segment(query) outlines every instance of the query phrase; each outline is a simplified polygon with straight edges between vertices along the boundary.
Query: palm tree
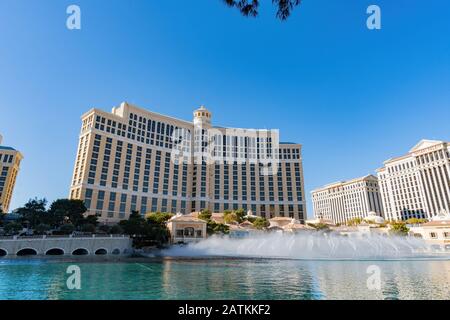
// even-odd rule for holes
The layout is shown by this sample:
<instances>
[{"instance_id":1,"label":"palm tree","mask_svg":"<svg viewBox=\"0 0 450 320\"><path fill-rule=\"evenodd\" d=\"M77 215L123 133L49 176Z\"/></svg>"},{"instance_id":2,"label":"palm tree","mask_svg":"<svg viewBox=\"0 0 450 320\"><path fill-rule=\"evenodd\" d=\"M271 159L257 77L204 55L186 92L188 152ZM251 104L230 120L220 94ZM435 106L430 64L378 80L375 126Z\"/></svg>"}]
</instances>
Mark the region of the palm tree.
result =
<instances>
[{"instance_id":1,"label":"palm tree","mask_svg":"<svg viewBox=\"0 0 450 320\"><path fill-rule=\"evenodd\" d=\"M242 14L247 17L256 17L258 14L259 5L260 1L258 0L222 0L230 7L234 7L238 9ZM272 3L278 8L276 15L277 18L283 21L287 19L290 15L293 9L301 3L301 0L272 0Z\"/></svg>"}]
</instances>

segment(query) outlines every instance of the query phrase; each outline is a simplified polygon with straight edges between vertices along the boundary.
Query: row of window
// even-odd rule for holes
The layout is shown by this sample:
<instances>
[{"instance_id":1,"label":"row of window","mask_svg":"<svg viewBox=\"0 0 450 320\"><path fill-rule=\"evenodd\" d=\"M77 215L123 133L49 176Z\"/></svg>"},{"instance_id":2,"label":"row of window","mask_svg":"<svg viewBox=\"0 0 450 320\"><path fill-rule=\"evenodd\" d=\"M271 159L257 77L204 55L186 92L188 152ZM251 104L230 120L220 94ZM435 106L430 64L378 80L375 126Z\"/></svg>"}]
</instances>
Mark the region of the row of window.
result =
<instances>
[{"instance_id":1,"label":"row of window","mask_svg":"<svg viewBox=\"0 0 450 320\"><path fill-rule=\"evenodd\" d=\"M103 137L99 134L95 134L92 150L91 160L88 169L88 184L95 185L98 180L100 186L136 191L149 192L150 177L153 177L153 193L167 195L171 191L174 196L181 194L184 198L187 194L188 167L186 164L180 165L171 162L171 152L164 152L138 146L118 140L113 151L113 139L109 137ZM238 191L238 171L241 175L241 182L244 199L245 201L247 196L247 166L235 164L231 165L223 165L223 177L219 165L215 165L215 183L216 191L222 189L228 193L230 178L228 169L232 168L232 179L235 196ZM285 167L285 179L280 168L277 174L279 195L282 197L283 188L286 184L289 200L291 201L293 188L297 189L297 200L302 202L302 194L301 190L302 184L300 166L298 162L293 164L295 181L292 177L291 165L287 163ZM204 163L193 167L193 185L192 196L197 197L197 188L200 189L200 197L206 197L207 178L206 180L207 165ZM272 176L268 176L268 182L260 180L260 188L264 198L264 189L266 185L270 193L269 197L274 197L274 181ZM256 188L256 164L250 164L250 184L253 196ZM172 190L169 189L170 175L172 171ZM178 190L179 180L181 180L181 190ZM153 169L151 169L152 160L154 163ZM153 150L155 154L152 159ZM159 187L162 181L162 188Z\"/></svg>"},{"instance_id":2,"label":"row of window","mask_svg":"<svg viewBox=\"0 0 450 320\"><path fill-rule=\"evenodd\" d=\"M99 115L96 116L94 127L98 130L113 134L150 145L171 149L176 148L178 144L182 144L184 152L186 147L189 149L191 138L191 130L187 128L180 128L176 126L162 122L150 119L130 113L127 125L117 121L109 119ZM258 154L263 150L264 155L270 156L272 152L271 142L271 138L232 136L223 135L221 139L212 139L207 134L206 130L202 129L201 134L194 135L194 141L195 151L205 151L208 146L216 148L212 150L223 150L223 157L231 156L231 150L236 158L238 151L241 151L241 158L245 151L245 158L260 159L264 157ZM300 159L300 149L279 148L279 158L288 160L293 159ZM174 131L181 139L176 138L173 142Z\"/></svg>"},{"instance_id":3,"label":"row of window","mask_svg":"<svg viewBox=\"0 0 450 320\"><path fill-rule=\"evenodd\" d=\"M103 190L93 191L95 189L87 188L84 195L84 201L87 208L92 212L105 217L125 219L130 212L137 211L143 214L150 212L156 212L187 213L189 209L195 210L196 206L196 201L189 202L184 200L150 197L143 196L138 199L137 195L128 194L113 192L108 192ZM244 209L246 211L250 209L255 213L259 211L261 215L280 213L278 214L284 217L285 213L293 216L295 206L300 217L303 217L304 209L302 204L295 205L282 205L276 204L272 205L256 204L220 203L216 202L213 205L215 211L218 212L228 210ZM206 201L199 201L199 210L206 209L208 204ZM94 203L94 192L96 192L96 198ZM186 207L190 204L191 208Z\"/></svg>"},{"instance_id":4,"label":"row of window","mask_svg":"<svg viewBox=\"0 0 450 320\"><path fill-rule=\"evenodd\" d=\"M0 154L0 162L7 163L12 163L14 156L15 155L4 154Z\"/></svg>"}]
</instances>

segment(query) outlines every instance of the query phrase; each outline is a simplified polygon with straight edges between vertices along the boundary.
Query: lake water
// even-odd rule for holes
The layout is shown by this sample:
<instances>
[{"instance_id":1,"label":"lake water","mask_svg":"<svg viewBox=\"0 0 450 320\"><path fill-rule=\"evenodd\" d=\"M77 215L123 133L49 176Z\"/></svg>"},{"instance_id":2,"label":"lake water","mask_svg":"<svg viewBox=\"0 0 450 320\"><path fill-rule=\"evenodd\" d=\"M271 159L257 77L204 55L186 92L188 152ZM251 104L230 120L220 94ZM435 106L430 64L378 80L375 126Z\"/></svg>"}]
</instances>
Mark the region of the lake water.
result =
<instances>
[{"instance_id":1,"label":"lake water","mask_svg":"<svg viewBox=\"0 0 450 320\"><path fill-rule=\"evenodd\" d=\"M70 260L58 258L0 258L0 299L181 299L450 299L450 261L445 259L416 259L383 261L351 260L289 260L285 259L201 258L192 259L186 258L160 257L162 258L123 258L119 260L108 258L79 258ZM68 290L66 283L69 276L66 271L69 266L74 264L80 266L81 276L81 290ZM375 266L380 272L380 290L368 290L367 283L369 266Z\"/></svg>"}]
</instances>

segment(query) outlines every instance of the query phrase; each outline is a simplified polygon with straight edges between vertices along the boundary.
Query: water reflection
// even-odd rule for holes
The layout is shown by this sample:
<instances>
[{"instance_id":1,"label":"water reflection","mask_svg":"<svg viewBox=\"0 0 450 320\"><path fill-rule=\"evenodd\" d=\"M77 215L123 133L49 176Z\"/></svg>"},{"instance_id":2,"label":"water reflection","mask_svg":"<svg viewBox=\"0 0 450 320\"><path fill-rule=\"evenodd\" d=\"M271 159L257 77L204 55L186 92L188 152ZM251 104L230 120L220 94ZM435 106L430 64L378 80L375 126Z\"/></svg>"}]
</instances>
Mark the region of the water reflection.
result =
<instances>
[{"instance_id":1,"label":"water reflection","mask_svg":"<svg viewBox=\"0 0 450 320\"><path fill-rule=\"evenodd\" d=\"M0 299L283 299L450 299L450 261L317 261L262 259L180 259L167 258L152 260L146 259L123 262L68 261L14 260L3 260L0 264ZM70 264L79 264L82 274L82 290L69 290L66 286L67 277L66 270ZM367 268L371 265L377 265L381 272L381 290L368 290L367 285Z\"/></svg>"}]
</instances>

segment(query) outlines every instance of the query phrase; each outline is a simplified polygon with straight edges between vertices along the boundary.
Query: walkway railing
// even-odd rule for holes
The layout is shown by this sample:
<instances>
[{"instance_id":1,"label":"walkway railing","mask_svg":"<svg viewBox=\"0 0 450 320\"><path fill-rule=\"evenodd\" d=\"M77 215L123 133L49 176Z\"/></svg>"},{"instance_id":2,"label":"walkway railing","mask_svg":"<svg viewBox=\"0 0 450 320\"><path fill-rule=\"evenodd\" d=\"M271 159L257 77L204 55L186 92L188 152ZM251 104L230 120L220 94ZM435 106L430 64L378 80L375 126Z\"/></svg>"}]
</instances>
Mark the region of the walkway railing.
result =
<instances>
[{"instance_id":1,"label":"walkway railing","mask_svg":"<svg viewBox=\"0 0 450 320\"><path fill-rule=\"evenodd\" d=\"M60 239L81 238L97 238L101 239L120 238L129 238L129 236L127 235L115 235L94 234L90 235L46 235L24 236L0 236L0 240L17 240L38 239L50 239L55 240Z\"/></svg>"}]
</instances>

